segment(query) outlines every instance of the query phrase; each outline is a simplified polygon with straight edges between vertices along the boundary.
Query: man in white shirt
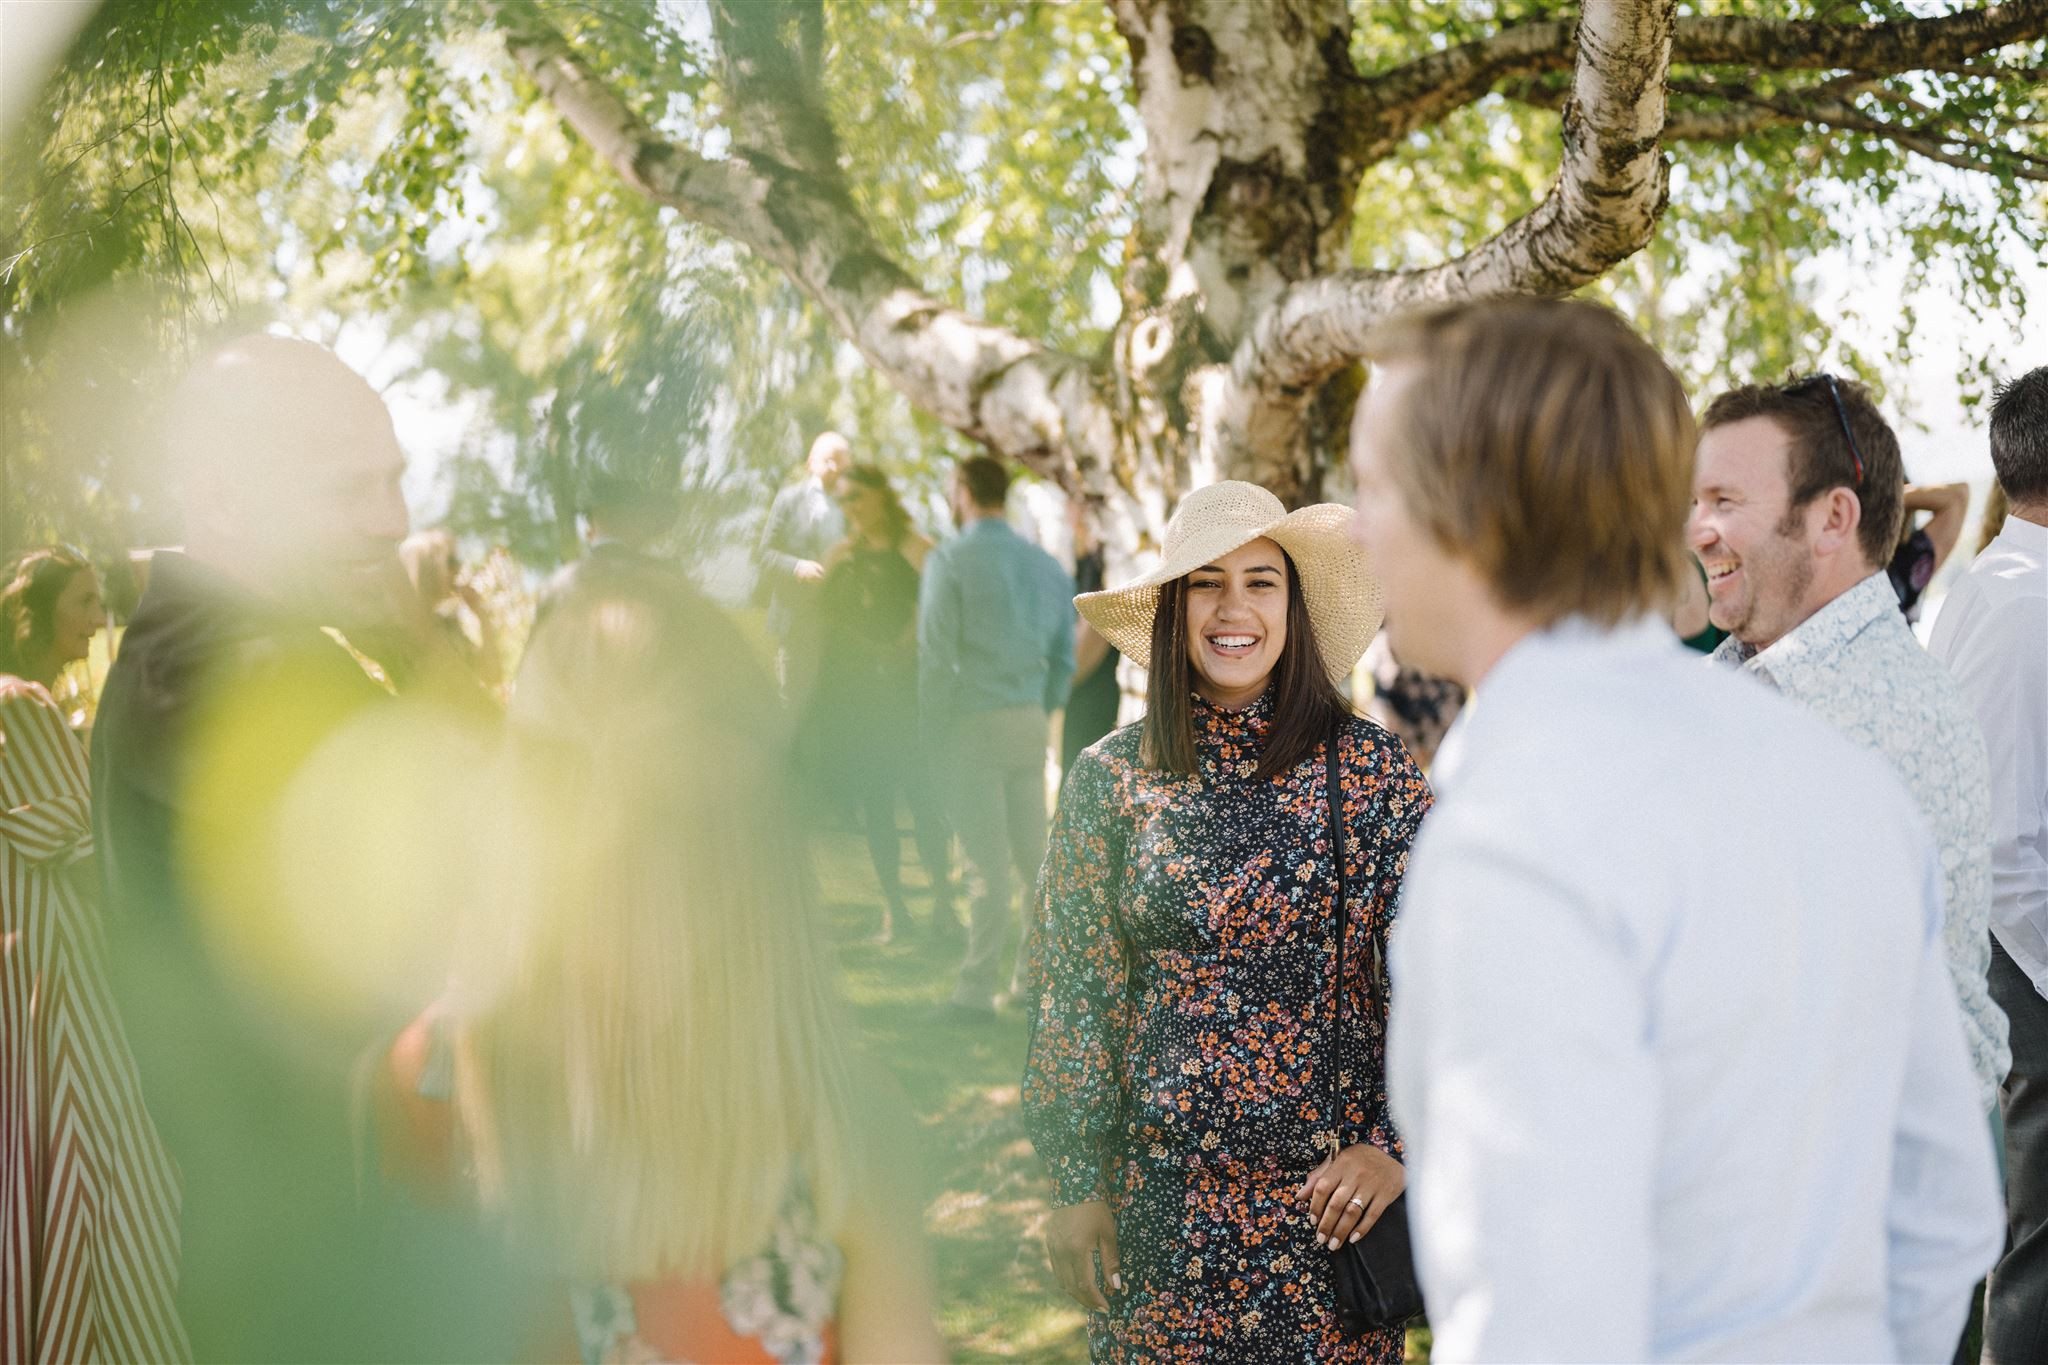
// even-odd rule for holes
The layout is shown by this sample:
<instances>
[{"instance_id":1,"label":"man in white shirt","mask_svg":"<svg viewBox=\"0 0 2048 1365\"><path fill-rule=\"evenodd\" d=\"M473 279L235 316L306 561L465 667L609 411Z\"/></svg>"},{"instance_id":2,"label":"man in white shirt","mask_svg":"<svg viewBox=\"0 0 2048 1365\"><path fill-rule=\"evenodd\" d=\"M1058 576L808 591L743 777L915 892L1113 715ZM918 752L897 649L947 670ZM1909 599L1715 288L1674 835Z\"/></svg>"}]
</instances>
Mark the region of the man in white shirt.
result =
<instances>
[{"instance_id":1,"label":"man in white shirt","mask_svg":"<svg viewBox=\"0 0 2048 1365\"><path fill-rule=\"evenodd\" d=\"M2010 1060L2005 1014L1989 995L1990 781L1983 737L1974 713L1946 669L1918 645L1886 572L1904 520L1904 478L1897 438L1859 385L1824 374L1787 386L1747 385L1715 398L1701 418L1689 541L1708 577L1711 622L1730 633L1713 655L1808 708L1853 741L1884 756L1908 788L1935 837L1942 868L1944 943L1987 1124Z\"/></svg>"},{"instance_id":2,"label":"man in white shirt","mask_svg":"<svg viewBox=\"0 0 2048 1365\"><path fill-rule=\"evenodd\" d=\"M1697 665L1660 618L1678 589L1695 433L1676 377L1615 315L1591 305L1514 300L1457 307L1383 328L1368 351L1379 368L1352 425L1361 535L1384 587L1397 653L1477 689L1432 774L1440 799L1412 855L1392 957L1391 1098L1406 1141L1418 1263L1440 1360L1947 1360L1961 1332L1969 1288L1996 1256L2001 1232L1994 1160L1940 946L1939 870L1926 828L1887 767L1769 690Z\"/></svg>"},{"instance_id":3,"label":"man in white shirt","mask_svg":"<svg viewBox=\"0 0 2048 1365\"><path fill-rule=\"evenodd\" d=\"M2048 1359L2048 764L2048 367L2038 368L1997 390L1989 434L1993 463L2010 502L2010 514L1996 537L1951 590L1936 620L1929 651L1947 666L1981 723L1990 753L1992 996L2010 1018L2012 1065L2003 1087L2008 1203L2009 1248L1992 1276L1986 1319L1985 1361L2010 1364Z\"/></svg>"}]
</instances>

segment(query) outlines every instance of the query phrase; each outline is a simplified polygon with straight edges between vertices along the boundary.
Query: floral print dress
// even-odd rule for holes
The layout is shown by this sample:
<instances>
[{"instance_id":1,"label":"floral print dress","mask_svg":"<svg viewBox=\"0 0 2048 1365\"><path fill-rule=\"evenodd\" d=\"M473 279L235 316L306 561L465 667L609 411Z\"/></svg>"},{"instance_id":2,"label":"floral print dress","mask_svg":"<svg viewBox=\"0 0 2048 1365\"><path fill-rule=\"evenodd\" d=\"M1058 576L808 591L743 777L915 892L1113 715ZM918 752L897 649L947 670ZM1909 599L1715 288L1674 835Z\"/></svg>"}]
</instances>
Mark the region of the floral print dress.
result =
<instances>
[{"instance_id":1,"label":"floral print dress","mask_svg":"<svg viewBox=\"0 0 2048 1365\"><path fill-rule=\"evenodd\" d=\"M1329 1115L1335 924L1322 753L1269 781L1253 777L1272 721L1270 695L1235 713L1193 701L1200 773L1169 775L1138 763L1140 725L1127 726L1083 752L1066 781L1045 865L1030 958L1037 1006L1022 1093L1026 1124L1051 1179L1055 1206L1106 1199L1117 1220L1123 1291L1088 1324L1094 1361L1400 1361L1404 1343L1397 1329L1349 1339L1335 1325L1330 1253L1317 1245L1296 1189L1325 1154L1318 1135L1338 1126L1344 1145L1366 1142L1399 1156L1383 1085L1385 1010L1372 1008L1368 977L1392 920L1408 852L1431 793L1399 742L1365 719L1348 720L1339 744L1351 932L1339 1125Z\"/></svg>"}]
</instances>

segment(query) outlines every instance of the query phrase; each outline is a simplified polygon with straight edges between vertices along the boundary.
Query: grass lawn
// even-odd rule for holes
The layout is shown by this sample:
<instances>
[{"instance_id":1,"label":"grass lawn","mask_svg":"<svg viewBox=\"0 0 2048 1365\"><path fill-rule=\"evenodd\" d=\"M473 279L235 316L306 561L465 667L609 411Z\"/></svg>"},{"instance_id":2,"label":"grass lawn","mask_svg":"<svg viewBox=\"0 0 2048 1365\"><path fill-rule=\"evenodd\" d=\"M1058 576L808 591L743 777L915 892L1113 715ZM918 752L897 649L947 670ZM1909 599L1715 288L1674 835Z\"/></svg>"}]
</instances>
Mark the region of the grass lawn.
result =
<instances>
[{"instance_id":1,"label":"grass lawn","mask_svg":"<svg viewBox=\"0 0 2048 1365\"><path fill-rule=\"evenodd\" d=\"M1000 1017L985 1025L941 1025L931 1017L951 988L961 949L933 944L924 930L928 905L919 868L905 850L912 924L898 925L895 942L879 948L866 942L879 923L879 899L862 839L836 831L820 836L817 852L824 902L841 961L840 989L873 1057L889 1066L910 1099L923 1139L926 1226L940 1295L940 1324L959 1361L1085 1361L1083 1314L1059 1290L1047 1268L1039 1238L1047 1188L1020 1120L1018 1094L1025 1049L1025 1026L1021 1016Z\"/></svg>"},{"instance_id":2,"label":"grass lawn","mask_svg":"<svg viewBox=\"0 0 2048 1365\"><path fill-rule=\"evenodd\" d=\"M872 1056L889 1066L907 1093L924 1140L925 1222L940 1294L940 1325L958 1361L1075 1361L1087 1359L1083 1317L1052 1281L1040 1240L1047 1187L1021 1123L1018 1100L1025 1045L1025 1021L1014 1015L980 1025L935 1024L931 1014L952 988L960 948L935 946L924 931L928 900L906 840L905 877L912 919L886 947L865 942L879 924L879 899L863 840L849 833L821 835L817 849L823 899L841 962L840 990ZM1427 1330L1410 1331L1408 1359L1427 1361Z\"/></svg>"}]
</instances>

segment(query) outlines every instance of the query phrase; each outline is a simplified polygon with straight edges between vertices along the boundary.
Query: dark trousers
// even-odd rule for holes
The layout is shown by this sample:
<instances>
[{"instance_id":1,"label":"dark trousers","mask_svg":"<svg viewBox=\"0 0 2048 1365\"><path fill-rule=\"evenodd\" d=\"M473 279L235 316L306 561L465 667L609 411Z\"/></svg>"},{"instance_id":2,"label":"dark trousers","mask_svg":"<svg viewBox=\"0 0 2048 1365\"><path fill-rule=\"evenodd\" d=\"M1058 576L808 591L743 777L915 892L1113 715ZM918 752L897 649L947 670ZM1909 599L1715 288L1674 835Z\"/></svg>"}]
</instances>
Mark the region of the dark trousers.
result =
<instances>
[{"instance_id":1,"label":"dark trousers","mask_svg":"<svg viewBox=\"0 0 2048 1365\"><path fill-rule=\"evenodd\" d=\"M878 774L858 786L855 799L863 821L872 863L887 907L892 914L904 908L901 875L901 834L898 822L899 790L911 812L919 858L933 891L933 922L935 927L958 927L952 906L950 843L952 831L923 773L906 771ZM918 767L914 753L905 768Z\"/></svg>"},{"instance_id":2,"label":"dark trousers","mask_svg":"<svg viewBox=\"0 0 2048 1365\"><path fill-rule=\"evenodd\" d=\"M1990 995L2009 1017L2013 1065L2000 1093L2004 1123L2008 1220L2007 1250L1991 1275L1986 1315L1984 1360L1992 1365L2021 1365L2048 1360L2048 1003L1994 938L1989 979Z\"/></svg>"}]
</instances>

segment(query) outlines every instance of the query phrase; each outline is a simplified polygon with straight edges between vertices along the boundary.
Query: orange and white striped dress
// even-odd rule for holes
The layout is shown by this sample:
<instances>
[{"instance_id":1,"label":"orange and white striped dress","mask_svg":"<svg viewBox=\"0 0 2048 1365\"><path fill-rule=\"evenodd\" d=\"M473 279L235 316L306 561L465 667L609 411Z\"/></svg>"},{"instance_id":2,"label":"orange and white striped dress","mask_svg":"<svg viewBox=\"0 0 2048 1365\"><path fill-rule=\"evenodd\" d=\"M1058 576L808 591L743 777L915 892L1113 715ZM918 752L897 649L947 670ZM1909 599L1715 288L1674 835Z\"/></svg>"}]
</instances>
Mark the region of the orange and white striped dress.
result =
<instances>
[{"instance_id":1,"label":"orange and white striped dress","mask_svg":"<svg viewBox=\"0 0 2048 1365\"><path fill-rule=\"evenodd\" d=\"M92 860L87 754L42 686L0 675L0 1365L64 1361L184 1361L191 1353L174 1305L179 1263L178 1176L143 1105L136 1069L108 987Z\"/></svg>"}]
</instances>

